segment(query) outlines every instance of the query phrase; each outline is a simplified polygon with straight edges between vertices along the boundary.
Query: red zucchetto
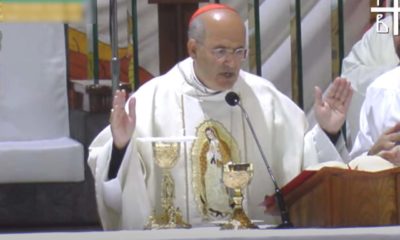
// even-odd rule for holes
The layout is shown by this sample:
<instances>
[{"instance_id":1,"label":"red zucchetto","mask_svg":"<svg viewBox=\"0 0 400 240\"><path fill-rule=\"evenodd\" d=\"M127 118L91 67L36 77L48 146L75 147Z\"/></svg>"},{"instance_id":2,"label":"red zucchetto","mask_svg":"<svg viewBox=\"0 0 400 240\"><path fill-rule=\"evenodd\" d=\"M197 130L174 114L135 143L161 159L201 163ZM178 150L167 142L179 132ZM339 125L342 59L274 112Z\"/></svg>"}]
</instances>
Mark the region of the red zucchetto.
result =
<instances>
[{"instance_id":1,"label":"red zucchetto","mask_svg":"<svg viewBox=\"0 0 400 240\"><path fill-rule=\"evenodd\" d=\"M230 10L237 13L237 11L233 8L227 5L223 4L208 4L204 6L196 10L198 11L194 12L190 19L189 24L190 25L193 20L198 16L202 14L211 10L218 9L225 9Z\"/></svg>"}]
</instances>

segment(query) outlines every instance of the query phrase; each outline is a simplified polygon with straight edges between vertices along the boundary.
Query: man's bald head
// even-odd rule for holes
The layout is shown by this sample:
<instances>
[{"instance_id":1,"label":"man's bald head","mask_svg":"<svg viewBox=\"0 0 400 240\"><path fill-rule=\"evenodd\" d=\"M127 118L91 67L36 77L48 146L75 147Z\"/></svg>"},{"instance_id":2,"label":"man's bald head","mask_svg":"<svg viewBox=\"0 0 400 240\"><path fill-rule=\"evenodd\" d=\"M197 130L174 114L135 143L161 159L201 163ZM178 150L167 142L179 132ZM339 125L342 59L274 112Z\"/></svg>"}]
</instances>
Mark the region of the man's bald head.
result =
<instances>
[{"instance_id":1,"label":"man's bald head","mask_svg":"<svg viewBox=\"0 0 400 240\"><path fill-rule=\"evenodd\" d=\"M246 43L246 33L243 21L239 14L234 9L223 7L216 8L200 9L200 13L193 17L190 23L187 47L189 55L193 60L194 71L197 78L208 88L217 91L221 91L229 89L234 85L238 78L239 73L242 61L245 57L246 51L245 47Z\"/></svg>"},{"instance_id":2,"label":"man's bald head","mask_svg":"<svg viewBox=\"0 0 400 240\"><path fill-rule=\"evenodd\" d=\"M238 12L232 8L228 6L220 4L211 4L215 7L207 8L208 5L202 8L201 8L192 15L189 25L188 34L188 38L201 42L206 38L206 34L211 34L210 32L217 30L222 31L226 28L243 28L244 31L244 26L243 21Z\"/></svg>"}]
</instances>

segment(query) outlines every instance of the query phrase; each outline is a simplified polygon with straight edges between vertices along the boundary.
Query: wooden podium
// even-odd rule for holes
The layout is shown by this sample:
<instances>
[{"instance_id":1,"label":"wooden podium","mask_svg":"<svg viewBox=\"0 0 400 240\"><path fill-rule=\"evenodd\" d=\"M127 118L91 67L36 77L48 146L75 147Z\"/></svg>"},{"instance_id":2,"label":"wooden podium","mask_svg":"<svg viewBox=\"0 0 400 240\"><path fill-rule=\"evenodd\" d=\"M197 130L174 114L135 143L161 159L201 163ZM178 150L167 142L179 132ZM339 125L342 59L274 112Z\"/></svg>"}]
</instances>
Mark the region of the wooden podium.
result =
<instances>
[{"instance_id":1,"label":"wooden podium","mask_svg":"<svg viewBox=\"0 0 400 240\"><path fill-rule=\"evenodd\" d=\"M335 227L368 226L397 225L400 224L400 168L391 169L379 172L368 172L335 168L324 168L314 173L299 185L285 194L285 186L282 190L290 215L291 220L296 227Z\"/></svg>"}]
</instances>

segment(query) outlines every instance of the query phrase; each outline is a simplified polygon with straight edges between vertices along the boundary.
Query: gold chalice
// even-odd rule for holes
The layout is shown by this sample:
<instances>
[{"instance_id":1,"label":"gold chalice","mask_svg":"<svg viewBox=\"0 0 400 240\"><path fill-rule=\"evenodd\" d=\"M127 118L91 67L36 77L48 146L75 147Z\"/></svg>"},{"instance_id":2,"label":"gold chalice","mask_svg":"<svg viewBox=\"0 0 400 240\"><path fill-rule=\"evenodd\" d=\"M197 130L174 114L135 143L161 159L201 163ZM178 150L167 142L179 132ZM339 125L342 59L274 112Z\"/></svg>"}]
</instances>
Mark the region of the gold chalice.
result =
<instances>
[{"instance_id":1,"label":"gold chalice","mask_svg":"<svg viewBox=\"0 0 400 240\"><path fill-rule=\"evenodd\" d=\"M258 228L257 225L253 224L244 211L242 204L243 198L242 189L246 187L250 182L253 175L253 165L249 163L234 163L230 162L224 166L223 175L223 181L225 185L229 188L233 189L233 199L234 207L232 215L230 220L226 223L222 225L221 229L251 229Z\"/></svg>"},{"instance_id":2,"label":"gold chalice","mask_svg":"<svg viewBox=\"0 0 400 240\"><path fill-rule=\"evenodd\" d=\"M147 223L144 228L147 229L159 229L182 228L189 228L192 226L184 221L180 209L174 206L175 192L175 183L173 177L171 173L171 169L175 166L178 160L180 152L180 141L161 141L153 141L152 143L153 155L156 165L162 169L161 188L161 205L162 209L160 214L157 215L154 210L153 213L149 218Z\"/></svg>"}]
</instances>

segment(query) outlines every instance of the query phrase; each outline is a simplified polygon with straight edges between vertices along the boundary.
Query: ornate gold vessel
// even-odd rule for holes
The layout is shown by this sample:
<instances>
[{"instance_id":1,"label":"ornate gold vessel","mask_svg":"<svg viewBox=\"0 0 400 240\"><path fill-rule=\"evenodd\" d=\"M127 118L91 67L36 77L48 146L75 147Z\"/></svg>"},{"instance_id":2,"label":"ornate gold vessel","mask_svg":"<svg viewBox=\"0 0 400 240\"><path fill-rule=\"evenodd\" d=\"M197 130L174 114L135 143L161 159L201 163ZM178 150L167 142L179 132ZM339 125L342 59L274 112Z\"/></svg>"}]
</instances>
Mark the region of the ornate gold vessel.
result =
<instances>
[{"instance_id":1,"label":"ornate gold vessel","mask_svg":"<svg viewBox=\"0 0 400 240\"><path fill-rule=\"evenodd\" d=\"M229 188L233 189L233 198L234 206L233 213L229 221L222 225L221 229L251 229L258 228L257 225L253 224L244 211L242 203L244 198L242 193L242 189L246 187L250 182L253 175L253 165L249 163L229 163L224 166L223 179L224 184Z\"/></svg>"}]
</instances>

